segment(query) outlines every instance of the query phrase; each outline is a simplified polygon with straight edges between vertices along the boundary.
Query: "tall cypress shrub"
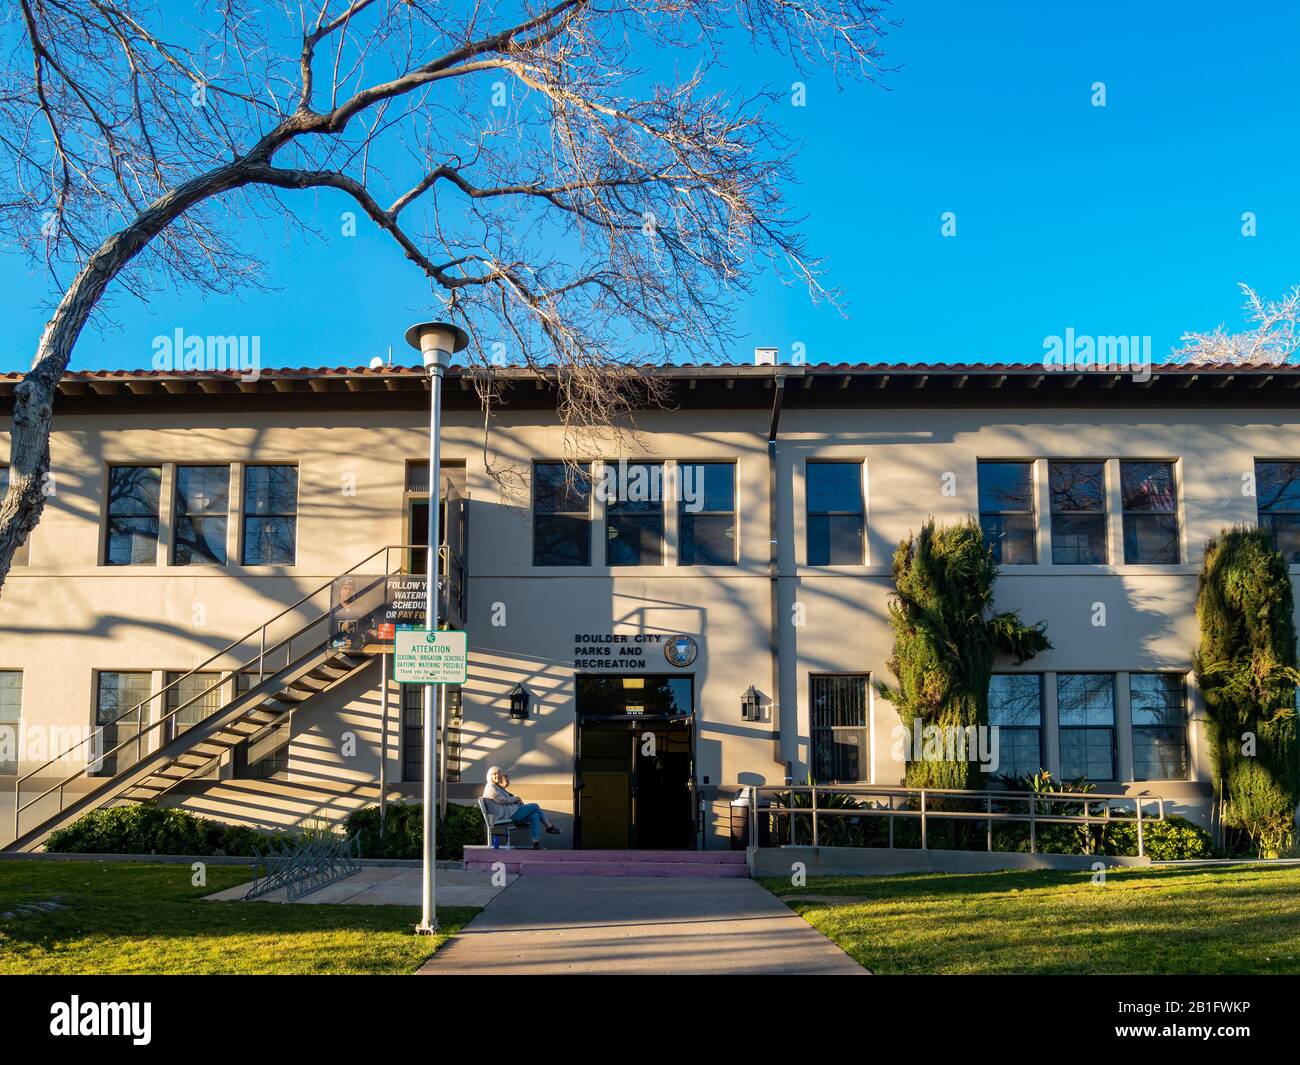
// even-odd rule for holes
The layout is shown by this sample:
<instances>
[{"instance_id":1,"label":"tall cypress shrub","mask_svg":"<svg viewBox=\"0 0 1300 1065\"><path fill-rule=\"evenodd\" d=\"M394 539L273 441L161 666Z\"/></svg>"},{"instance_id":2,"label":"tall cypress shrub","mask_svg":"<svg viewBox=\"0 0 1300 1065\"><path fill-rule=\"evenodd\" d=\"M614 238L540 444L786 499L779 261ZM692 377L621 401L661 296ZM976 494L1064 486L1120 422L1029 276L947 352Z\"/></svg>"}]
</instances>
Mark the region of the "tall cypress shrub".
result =
<instances>
[{"instance_id":1,"label":"tall cypress shrub","mask_svg":"<svg viewBox=\"0 0 1300 1065\"><path fill-rule=\"evenodd\" d=\"M1197 614L1201 641L1192 661L1207 709L1207 732L1213 768L1215 794L1221 805L1224 827L1243 831L1261 853L1277 853L1291 842L1294 830L1300 762L1296 722L1297 655L1293 592L1286 561L1264 530L1247 526L1228 529L1208 542L1198 583Z\"/></svg>"},{"instance_id":2,"label":"tall cypress shrub","mask_svg":"<svg viewBox=\"0 0 1300 1065\"><path fill-rule=\"evenodd\" d=\"M916 726L988 726L988 687L997 654L1012 654L1018 665L1051 646L1045 634L1045 622L1027 627L1014 612L993 613L997 564L977 522L969 518L955 525L938 527L931 518L917 534L901 541L893 559L894 590L888 611L896 642L888 666L898 681L897 688L879 685L880 693L894 704L905 727L912 733ZM909 786L965 789L983 786L977 761L908 760L905 781Z\"/></svg>"}]
</instances>

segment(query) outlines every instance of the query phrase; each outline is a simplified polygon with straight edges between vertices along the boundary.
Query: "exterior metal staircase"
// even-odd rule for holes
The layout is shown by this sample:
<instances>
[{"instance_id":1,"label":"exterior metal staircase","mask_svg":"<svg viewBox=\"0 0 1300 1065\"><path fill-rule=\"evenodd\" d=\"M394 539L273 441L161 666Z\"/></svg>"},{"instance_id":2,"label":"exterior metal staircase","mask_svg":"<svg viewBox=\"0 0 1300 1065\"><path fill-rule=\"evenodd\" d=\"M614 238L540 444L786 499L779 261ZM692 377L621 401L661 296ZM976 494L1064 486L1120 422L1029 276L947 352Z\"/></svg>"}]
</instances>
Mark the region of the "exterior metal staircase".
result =
<instances>
[{"instance_id":1,"label":"exterior metal staircase","mask_svg":"<svg viewBox=\"0 0 1300 1065\"><path fill-rule=\"evenodd\" d=\"M417 544L384 547L308 594L144 700L91 731L87 737L14 781L13 839L3 849L28 852L39 848L53 831L66 826L91 809L128 802L156 801L181 783L202 776L288 719L291 712L364 668L376 656L369 652L331 645L331 596L335 581L348 576L380 579L407 571L405 566ZM440 553L440 590L443 618L459 624L461 603L460 562L444 546ZM214 703L217 707L197 722L183 727L182 712ZM196 677L213 681L181 702L182 685ZM120 728L132 734L114 744ZM383 556L383 573L374 563Z\"/></svg>"}]
</instances>

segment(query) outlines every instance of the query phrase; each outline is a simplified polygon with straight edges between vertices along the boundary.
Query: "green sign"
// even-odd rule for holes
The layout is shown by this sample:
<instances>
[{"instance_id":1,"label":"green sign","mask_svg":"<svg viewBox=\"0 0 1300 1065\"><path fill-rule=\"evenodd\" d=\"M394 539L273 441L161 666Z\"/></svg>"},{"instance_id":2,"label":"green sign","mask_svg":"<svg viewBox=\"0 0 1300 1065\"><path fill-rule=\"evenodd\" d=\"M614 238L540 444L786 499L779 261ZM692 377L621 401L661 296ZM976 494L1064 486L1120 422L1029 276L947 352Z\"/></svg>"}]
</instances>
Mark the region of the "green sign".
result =
<instances>
[{"instance_id":1,"label":"green sign","mask_svg":"<svg viewBox=\"0 0 1300 1065\"><path fill-rule=\"evenodd\" d=\"M468 658L467 636L466 632L420 629L398 629L395 636L393 676L401 684L463 684L467 681Z\"/></svg>"}]
</instances>

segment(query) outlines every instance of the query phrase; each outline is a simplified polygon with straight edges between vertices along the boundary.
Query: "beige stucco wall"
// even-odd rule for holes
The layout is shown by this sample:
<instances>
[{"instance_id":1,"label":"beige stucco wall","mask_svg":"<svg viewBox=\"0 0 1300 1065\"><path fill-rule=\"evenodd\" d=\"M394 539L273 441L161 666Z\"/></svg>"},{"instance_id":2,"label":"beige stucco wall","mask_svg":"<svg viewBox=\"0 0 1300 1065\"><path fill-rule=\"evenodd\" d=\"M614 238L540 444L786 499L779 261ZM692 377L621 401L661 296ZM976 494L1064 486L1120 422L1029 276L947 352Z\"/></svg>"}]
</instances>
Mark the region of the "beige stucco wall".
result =
<instances>
[{"instance_id":1,"label":"beige stucco wall","mask_svg":"<svg viewBox=\"0 0 1300 1065\"><path fill-rule=\"evenodd\" d=\"M799 780L807 773L809 674L864 671L884 680L891 644L886 615L890 559L895 543L929 516L951 521L977 509L976 459L1124 458L1177 460L1185 561L1180 566L1006 567L999 586L999 606L1047 623L1054 648L1023 668L1038 671L1188 670L1195 638L1194 585L1204 541L1225 525L1255 520L1254 499L1242 490L1255 458L1278 458L1293 416L1281 410L787 410L782 418L777 477L781 656L787 664L785 690L772 692L769 652L767 409L646 413L635 437L590 447L588 456L737 462L737 567L533 568L526 473L532 460L573 454L553 419L506 408L495 419L488 447L494 468L525 474L522 490L506 492L485 466L480 416L450 412L443 442L445 460L464 465L468 503L471 676L464 695L462 796L475 790L488 763L509 766L521 793L551 809L564 827L571 811L574 736L573 635L580 632L687 633L697 638L698 777L713 786L781 782L772 701L784 706L785 741ZM52 442L55 490L30 546L30 563L11 572L0 597L0 667L24 672L23 721L26 731L90 726L96 670L185 670L383 544L402 541L404 463L426 457L423 415L360 410L307 415L242 413L234 408L225 415L60 416ZM297 563L288 567L170 567L165 537L157 566L101 567L106 465L297 462L300 474ZM380 746L376 668L294 714L291 771L285 782L229 781L183 801L195 808L235 818L241 805L268 823L331 815L374 796ZM830 457L865 461L868 558L861 566L810 568L804 562L804 463ZM896 783L902 768L889 757L893 708L876 695L872 708L872 780ZM1192 782L1144 782L1134 788L1203 804L1210 772L1197 728L1192 729ZM522 724L508 718L508 692L521 680L535 695L533 716ZM768 721L742 722L739 697L751 683L764 695ZM388 780L402 783L396 692L388 736ZM1040 559L1049 559L1045 462L1038 462ZM1122 675L1117 710L1121 773L1132 764ZM1049 767L1055 765L1054 685L1046 684ZM1117 486L1111 492L1112 557L1122 557ZM239 468L232 483L231 558L237 557ZM675 558L675 509L668 507L666 556ZM171 465L164 470L163 527L169 526ZM602 561L598 502L592 561ZM304 797L293 803L268 797L296 787ZM1105 626L1095 625L1096 603L1105 605ZM356 738L356 750L343 754L345 732Z\"/></svg>"}]
</instances>

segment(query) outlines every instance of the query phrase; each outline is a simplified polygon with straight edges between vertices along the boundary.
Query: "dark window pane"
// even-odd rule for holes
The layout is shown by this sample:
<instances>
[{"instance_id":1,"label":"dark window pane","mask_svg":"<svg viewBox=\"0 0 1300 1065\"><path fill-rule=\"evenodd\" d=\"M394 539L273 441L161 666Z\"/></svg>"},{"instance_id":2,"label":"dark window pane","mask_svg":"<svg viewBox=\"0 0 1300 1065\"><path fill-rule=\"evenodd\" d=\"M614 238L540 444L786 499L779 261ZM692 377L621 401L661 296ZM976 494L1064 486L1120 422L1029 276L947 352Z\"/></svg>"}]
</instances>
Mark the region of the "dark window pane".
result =
<instances>
[{"instance_id":1,"label":"dark window pane","mask_svg":"<svg viewBox=\"0 0 1300 1065\"><path fill-rule=\"evenodd\" d=\"M177 565L200 564L224 564L226 560L226 539L229 486L229 467L187 467L177 467L174 532L173 563Z\"/></svg>"},{"instance_id":2,"label":"dark window pane","mask_svg":"<svg viewBox=\"0 0 1300 1065\"><path fill-rule=\"evenodd\" d=\"M621 514L610 513L607 520L606 565L613 566L661 565L663 561L663 514Z\"/></svg>"},{"instance_id":3,"label":"dark window pane","mask_svg":"<svg viewBox=\"0 0 1300 1065\"><path fill-rule=\"evenodd\" d=\"M560 515L537 515L534 519L534 565L588 565L590 561L590 521L585 517L575 517Z\"/></svg>"},{"instance_id":4,"label":"dark window pane","mask_svg":"<svg viewBox=\"0 0 1300 1065\"><path fill-rule=\"evenodd\" d=\"M1144 727L1133 731L1134 779L1139 780L1177 780L1186 779L1188 775L1188 758L1185 728L1156 728Z\"/></svg>"},{"instance_id":5,"label":"dark window pane","mask_svg":"<svg viewBox=\"0 0 1300 1065\"><path fill-rule=\"evenodd\" d=\"M176 490L178 510L182 513L195 515L204 514L224 514L228 511L229 468L224 466L216 467L188 467L182 466L177 468L177 483Z\"/></svg>"},{"instance_id":6,"label":"dark window pane","mask_svg":"<svg viewBox=\"0 0 1300 1065\"><path fill-rule=\"evenodd\" d=\"M728 513L734 511L734 482L735 466L730 463L682 463L678 469L678 486L681 510L690 513Z\"/></svg>"},{"instance_id":7,"label":"dark window pane","mask_svg":"<svg viewBox=\"0 0 1300 1065\"><path fill-rule=\"evenodd\" d=\"M1126 563L1177 564L1180 559L1178 517L1173 514L1132 514L1126 513L1123 520Z\"/></svg>"},{"instance_id":8,"label":"dark window pane","mask_svg":"<svg viewBox=\"0 0 1300 1065\"><path fill-rule=\"evenodd\" d=\"M1000 727L998 733L998 764L991 768L991 772L1012 777L1036 775L1042 771L1041 732L1035 728L1016 728Z\"/></svg>"},{"instance_id":9,"label":"dark window pane","mask_svg":"<svg viewBox=\"0 0 1300 1065\"><path fill-rule=\"evenodd\" d=\"M1290 564L1300 564L1300 514L1270 513L1260 515L1260 526L1269 532L1276 548L1287 560Z\"/></svg>"},{"instance_id":10,"label":"dark window pane","mask_svg":"<svg viewBox=\"0 0 1300 1065\"><path fill-rule=\"evenodd\" d=\"M159 523L156 517L140 518L110 518L108 524L108 535L106 547L106 564L111 565L156 565Z\"/></svg>"},{"instance_id":11,"label":"dark window pane","mask_svg":"<svg viewBox=\"0 0 1300 1065\"><path fill-rule=\"evenodd\" d=\"M734 515L684 514L679 519L680 563L685 564L729 565L735 563Z\"/></svg>"},{"instance_id":12,"label":"dark window pane","mask_svg":"<svg viewBox=\"0 0 1300 1065\"><path fill-rule=\"evenodd\" d=\"M537 463L534 467L534 512L541 514L559 513L588 515L591 489L589 468L585 465L575 469L563 463Z\"/></svg>"},{"instance_id":13,"label":"dark window pane","mask_svg":"<svg viewBox=\"0 0 1300 1065\"><path fill-rule=\"evenodd\" d=\"M1111 674L1058 674L1058 715L1061 726L1107 725L1114 726L1114 684Z\"/></svg>"},{"instance_id":14,"label":"dark window pane","mask_svg":"<svg viewBox=\"0 0 1300 1065\"><path fill-rule=\"evenodd\" d=\"M1113 755L1113 729L1070 728L1061 730L1061 775L1066 781L1086 776L1089 780L1114 780Z\"/></svg>"},{"instance_id":15,"label":"dark window pane","mask_svg":"<svg viewBox=\"0 0 1300 1065\"><path fill-rule=\"evenodd\" d=\"M243 552L244 564L251 565L294 564L296 549L296 518L290 517L248 517L245 521Z\"/></svg>"},{"instance_id":16,"label":"dark window pane","mask_svg":"<svg viewBox=\"0 0 1300 1065\"><path fill-rule=\"evenodd\" d=\"M1049 492L1053 514L1059 511L1070 512L1105 512L1105 491L1104 464L1096 462L1051 462L1049 466Z\"/></svg>"},{"instance_id":17,"label":"dark window pane","mask_svg":"<svg viewBox=\"0 0 1300 1065\"><path fill-rule=\"evenodd\" d=\"M1027 462L979 462L978 467L978 481L980 512L1022 512L1031 513L1034 509L1031 464Z\"/></svg>"},{"instance_id":18,"label":"dark window pane","mask_svg":"<svg viewBox=\"0 0 1300 1065\"><path fill-rule=\"evenodd\" d=\"M1121 462L1121 485L1124 510L1163 513L1173 513L1176 509L1174 474L1172 464L1165 462Z\"/></svg>"},{"instance_id":19,"label":"dark window pane","mask_svg":"<svg viewBox=\"0 0 1300 1065\"><path fill-rule=\"evenodd\" d=\"M176 711L172 719L171 731L173 736L198 723L219 709L222 703L219 673L199 673L187 675L183 673L167 673L165 682L170 685L165 696L167 712Z\"/></svg>"},{"instance_id":20,"label":"dark window pane","mask_svg":"<svg viewBox=\"0 0 1300 1065\"><path fill-rule=\"evenodd\" d=\"M225 516L204 518L177 515L175 529L174 563L178 565L201 564L224 564L226 559L227 520Z\"/></svg>"},{"instance_id":21,"label":"dark window pane","mask_svg":"<svg viewBox=\"0 0 1300 1065\"><path fill-rule=\"evenodd\" d=\"M868 777L869 748L866 724L868 678L864 675L846 676L815 676L810 679L813 780L819 783L863 781Z\"/></svg>"},{"instance_id":22,"label":"dark window pane","mask_svg":"<svg viewBox=\"0 0 1300 1065\"><path fill-rule=\"evenodd\" d=\"M1260 515L1274 511L1300 512L1300 462L1257 462L1255 468L1257 505Z\"/></svg>"},{"instance_id":23,"label":"dark window pane","mask_svg":"<svg viewBox=\"0 0 1300 1065\"><path fill-rule=\"evenodd\" d=\"M1106 523L1105 514L1054 514L1052 518L1052 551L1054 564L1100 564L1107 562Z\"/></svg>"},{"instance_id":24,"label":"dark window pane","mask_svg":"<svg viewBox=\"0 0 1300 1065\"><path fill-rule=\"evenodd\" d=\"M247 466L244 472L244 501L245 513L251 515L293 515L297 513L298 471L296 466Z\"/></svg>"},{"instance_id":25,"label":"dark window pane","mask_svg":"<svg viewBox=\"0 0 1300 1065\"><path fill-rule=\"evenodd\" d=\"M1188 774L1186 687L1183 677L1172 674L1135 674L1130 674L1130 695L1133 730L1134 779L1186 779Z\"/></svg>"},{"instance_id":26,"label":"dark window pane","mask_svg":"<svg viewBox=\"0 0 1300 1065\"><path fill-rule=\"evenodd\" d=\"M989 725L1029 727L1041 727L1041 680L1038 674L997 674L990 679L989 696Z\"/></svg>"},{"instance_id":27,"label":"dark window pane","mask_svg":"<svg viewBox=\"0 0 1300 1065\"><path fill-rule=\"evenodd\" d=\"M863 530L860 516L823 516L809 515L807 532L809 565L854 565L863 563Z\"/></svg>"},{"instance_id":28,"label":"dark window pane","mask_svg":"<svg viewBox=\"0 0 1300 1065\"><path fill-rule=\"evenodd\" d=\"M987 544L991 547L995 561L1001 564L1032 564L1036 561L1035 527L1033 514L980 514L980 524Z\"/></svg>"},{"instance_id":29,"label":"dark window pane","mask_svg":"<svg viewBox=\"0 0 1300 1065\"><path fill-rule=\"evenodd\" d=\"M809 462L806 467L807 475L807 509L809 513L844 513L861 515L862 510L861 464L855 463Z\"/></svg>"},{"instance_id":30,"label":"dark window pane","mask_svg":"<svg viewBox=\"0 0 1300 1065\"><path fill-rule=\"evenodd\" d=\"M96 751L100 759L88 769L88 776L112 776L121 768L125 768L137 761L142 751L135 745L129 742L139 734L142 704L150 696L151 674L144 672L127 673L102 672L97 675L96 724L98 731ZM116 747L126 744L121 750L113 753ZM148 706L142 708L147 715Z\"/></svg>"}]
</instances>

